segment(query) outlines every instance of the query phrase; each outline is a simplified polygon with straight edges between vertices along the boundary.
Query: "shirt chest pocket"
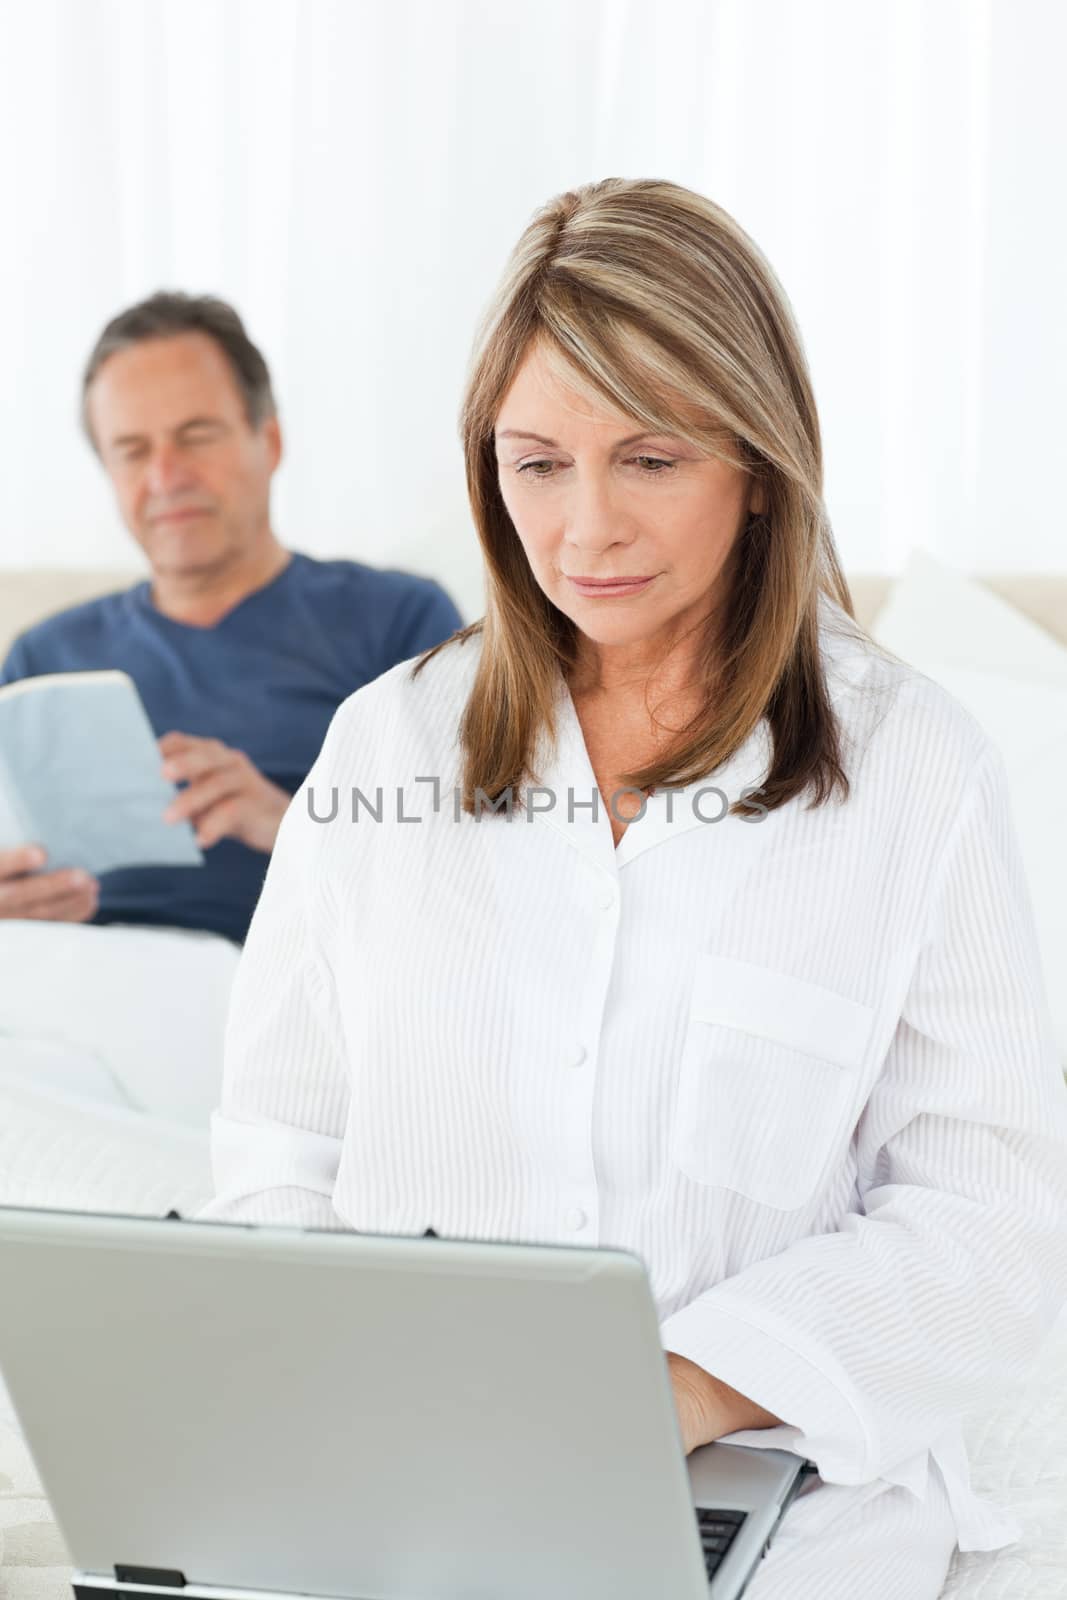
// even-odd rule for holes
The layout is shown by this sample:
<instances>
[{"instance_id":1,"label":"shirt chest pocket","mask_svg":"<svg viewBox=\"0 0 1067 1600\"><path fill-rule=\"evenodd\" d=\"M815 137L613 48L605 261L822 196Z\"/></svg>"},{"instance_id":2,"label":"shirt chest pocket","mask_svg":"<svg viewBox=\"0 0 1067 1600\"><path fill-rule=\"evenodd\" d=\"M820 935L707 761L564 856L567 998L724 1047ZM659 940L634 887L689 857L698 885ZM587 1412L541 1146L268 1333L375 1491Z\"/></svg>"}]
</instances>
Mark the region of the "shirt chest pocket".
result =
<instances>
[{"instance_id":1,"label":"shirt chest pocket","mask_svg":"<svg viewBox=\"0 0 1067 1600\"><path fill-rule=\"evenodd\" d=\"M874 1024L874 1009L828 988L733 958L705 953L698 958L683 1051L671 1141L671 1159L693 1182L727 1188L775 1209L796 1209L812 1197L838 1159L858 1115L863 1067Z\"/></svg>"}]
</instances>

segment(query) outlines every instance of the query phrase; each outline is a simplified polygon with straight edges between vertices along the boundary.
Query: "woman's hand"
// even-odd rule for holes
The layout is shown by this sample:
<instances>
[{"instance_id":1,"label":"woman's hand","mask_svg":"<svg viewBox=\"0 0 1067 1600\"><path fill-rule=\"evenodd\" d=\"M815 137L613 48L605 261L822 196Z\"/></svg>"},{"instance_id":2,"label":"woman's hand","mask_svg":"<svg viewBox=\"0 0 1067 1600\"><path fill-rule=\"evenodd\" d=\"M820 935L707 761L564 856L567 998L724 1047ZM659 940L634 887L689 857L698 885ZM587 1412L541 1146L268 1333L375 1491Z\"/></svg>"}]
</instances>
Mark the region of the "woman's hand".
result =
<instances>
[{"instance_id":1,"label":"woman's hand","mask_svg":"<svg viewBox=\"0 0 1067 1600\"><path fill-rule=\"evenodd\" d=\"M741 1429L770 1427L781 1423L780 1419L685 1357L669 1352L667 1362L686 1456L699 1446Z\"/></svg>"}]
</instances>

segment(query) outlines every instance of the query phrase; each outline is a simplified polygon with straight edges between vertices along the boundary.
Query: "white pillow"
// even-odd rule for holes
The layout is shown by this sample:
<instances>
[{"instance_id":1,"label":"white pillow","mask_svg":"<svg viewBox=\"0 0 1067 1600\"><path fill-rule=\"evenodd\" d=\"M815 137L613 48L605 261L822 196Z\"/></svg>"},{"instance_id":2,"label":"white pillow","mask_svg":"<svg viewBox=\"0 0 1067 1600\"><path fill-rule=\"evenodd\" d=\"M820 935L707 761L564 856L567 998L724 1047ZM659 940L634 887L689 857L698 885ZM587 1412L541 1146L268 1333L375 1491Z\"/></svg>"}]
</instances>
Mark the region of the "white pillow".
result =
<instances>
[{"instance_id":1,"label":"white pillow","mask_svg":"<svg viewBox=\"0 0 1067 1600\"><path fill-rule=\"evenodd\" d=\"M918 666L920 657L946 664L1003 673L1013 678L1067 687L1067 648L998 595L967 576L942 564L927 552L916 548L911 552L904 571L891 588L871 631L874 637L904 659Z\"/></svg>"},{"instance_id":2,"label":"white pillow","mask_svg":"<svg viewBox=\"0 0 1067 1600\"><path fill-rule=\"evenodd\" d=\"M921 550L915 550L871 629L874 638L946 689L978 720L1005 757L1015 822L1035 916L1044 969L1046 992L1061 1056L1067 1063L1067 853L1063 840L1063 796L1067 787L1067 649L999 597Z\"/></svg>"}]
</instances>

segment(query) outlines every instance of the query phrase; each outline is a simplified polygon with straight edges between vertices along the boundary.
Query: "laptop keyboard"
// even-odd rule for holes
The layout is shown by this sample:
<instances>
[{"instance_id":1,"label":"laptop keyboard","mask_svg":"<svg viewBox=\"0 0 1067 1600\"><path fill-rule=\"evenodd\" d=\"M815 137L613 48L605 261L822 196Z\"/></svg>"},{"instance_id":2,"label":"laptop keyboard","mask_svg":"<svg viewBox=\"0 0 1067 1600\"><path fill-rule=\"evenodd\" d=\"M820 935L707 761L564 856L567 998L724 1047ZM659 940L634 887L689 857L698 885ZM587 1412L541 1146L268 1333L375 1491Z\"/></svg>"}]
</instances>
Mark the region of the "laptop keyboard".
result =
<instances>
[{"instance_id":1,"label":"laptop keyboard","mask_svg":"<svg viewBox=\"0 0 1067 1600\"><path fill-rule=\"evenodd\" d=\"M697 1508L696 1514L704 1555L706 1571L709 1580L714 1577L744 1522L747 1514L741 1511L710 1508Z\"/></svg>"}]
</instances>

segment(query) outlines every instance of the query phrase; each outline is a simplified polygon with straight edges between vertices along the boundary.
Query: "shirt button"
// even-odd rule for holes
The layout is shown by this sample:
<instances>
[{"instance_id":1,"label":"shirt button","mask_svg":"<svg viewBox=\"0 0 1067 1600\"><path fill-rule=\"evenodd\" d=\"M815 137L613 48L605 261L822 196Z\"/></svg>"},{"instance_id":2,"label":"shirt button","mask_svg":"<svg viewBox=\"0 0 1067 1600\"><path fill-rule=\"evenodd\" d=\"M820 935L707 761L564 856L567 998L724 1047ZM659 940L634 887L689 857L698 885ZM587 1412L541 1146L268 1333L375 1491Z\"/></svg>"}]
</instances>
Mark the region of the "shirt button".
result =
<instances>
[{"instance_id":1,"label":"shirt button","mask_svg":"<svg viewBox=\"0 0 1067 1600\"><path fill-rule=\"evenodd\" d=\"M569 1058L569 1064L574 1068L578 1068L582 1066L587 1059L588 1052L584 1046L578 1045Z\"/></svg>"},{"instance_id":2,"label":"shirt button","mask_svg":"<svg viewBox=\"0 0 1067 1600\"><path fill-rule=\"evenodd\" d=\"M609 889L602 893L599 902L601 908L605 910L610 910L614 908L616 904L616 895L614 889Z\"/></svg>"},{"instance_id":3,"label":"shirt button","mask_svg":"<svg viewBox=\"0 0 1067 1600\"><path fill-rule=\"evenodd\" d=\"M572 1208L567 1214L565 1219L567 1227L572 1231L579 1231L585 1226L587 1219L586 1213L581 1208Z\"/></svg>"}]
</instances>

